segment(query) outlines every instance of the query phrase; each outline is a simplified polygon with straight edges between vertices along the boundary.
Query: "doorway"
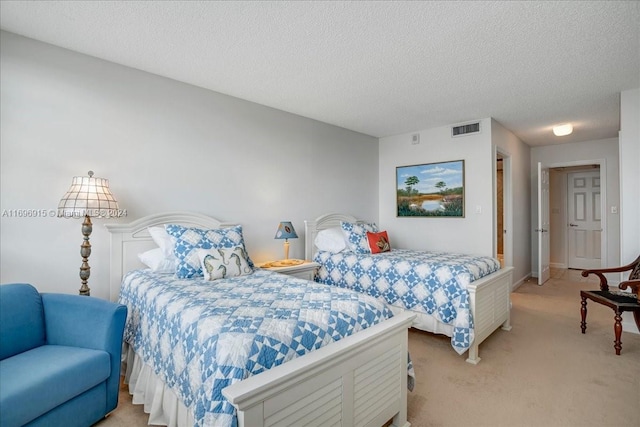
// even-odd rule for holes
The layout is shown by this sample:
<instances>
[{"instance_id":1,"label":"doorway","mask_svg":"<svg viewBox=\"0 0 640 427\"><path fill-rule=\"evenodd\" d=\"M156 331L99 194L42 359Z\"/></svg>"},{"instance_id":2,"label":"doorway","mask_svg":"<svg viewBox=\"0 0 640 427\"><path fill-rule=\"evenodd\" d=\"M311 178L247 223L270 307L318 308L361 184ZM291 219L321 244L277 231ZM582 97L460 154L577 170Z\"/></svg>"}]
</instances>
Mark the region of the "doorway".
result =
<instances>
[{"instance_id":1,"label":"doorway","mask_svg":"<svg viewBox=\"0 0 640 427\"><path fill-rule=\"evenodd\" d=\"M600 174L599 168L582 172L573 172L568 175L568 212L569 226L567 230L568 250L568 268L583 269L596 269L601 267L600 250L602 229L601 223Z\"/></svg>"},{"instance_id":2,"label":"doorway","mask_svg":"<svg viewBox=\"0 0 640 427\"><path fill-rule=\"evenodd\" d=\"M500 261L501 267L509 266L513 266L512 253L513 248L512 239L512 234L511 177L511 160L509 154L496 148L495 161L494 186L495 192L494 213L494 253L496 258Z\"/></svg>"},{"instance_id":3,"label":"doorway","mask_svg":"<svg viewBox=\"0 0 640 427\"><path fill-rule=\"evenodd\" d=\"M497 211L496 220L497 221L496 228L496 256L500 263L502 268L505 266L504 261L504 191L503 193L504 185L503 180L504 176L503 171L503 158L501 154L497 152L496 163L496 207Z\"/></svg>"},{"instance_id":4,"label":"doorway","mask_svg":"<svg viewBox=\"0 0 640 427\"><path fill-rule=\"evenodd\" d=\"M605 246L603 242L606 226L602 219L604 215L602 202L604 201L601 169L599 164L588 164L575 166L555 167L550 169L551 195L550 209L551 217L550 231L551 249L551 266L564 269L587 269L600 268Z\"/></svg>"}]
</instances>

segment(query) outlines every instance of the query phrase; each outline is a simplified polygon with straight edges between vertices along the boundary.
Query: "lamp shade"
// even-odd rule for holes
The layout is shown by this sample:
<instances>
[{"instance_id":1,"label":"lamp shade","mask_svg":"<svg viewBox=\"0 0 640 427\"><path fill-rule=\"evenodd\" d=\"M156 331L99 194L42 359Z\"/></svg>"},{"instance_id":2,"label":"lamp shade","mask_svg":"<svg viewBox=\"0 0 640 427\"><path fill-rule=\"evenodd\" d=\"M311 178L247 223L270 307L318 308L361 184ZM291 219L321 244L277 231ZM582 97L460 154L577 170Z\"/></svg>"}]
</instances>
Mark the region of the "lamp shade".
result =
<instances>
[{"instance_id":1,"label":"lamp shade","mask_svg":"<svg viewBox=\"0 0 640 427\"><path fill-rule=\"evenodd\" d=\"M77 176L73 178L71 186L64 196L61 199L58 206L58 217L73 218L81 218L86 216L93 217L103 217L107 218L120 216L118 204L109 187L109 181L103 178L93 177L93 172L89 171L87 176Z\"/></svg>"},{"instance_id":2,"label":"lamp shade","mask_svg":"<svg viewBox=\"0 0 640 427\"><path fill-rule=\"evenodd\" d=\"M279 224L275 237L275 239L281 239L298 238L295 229L290 221L284 221Z\"/></svg>"}]
</instances>

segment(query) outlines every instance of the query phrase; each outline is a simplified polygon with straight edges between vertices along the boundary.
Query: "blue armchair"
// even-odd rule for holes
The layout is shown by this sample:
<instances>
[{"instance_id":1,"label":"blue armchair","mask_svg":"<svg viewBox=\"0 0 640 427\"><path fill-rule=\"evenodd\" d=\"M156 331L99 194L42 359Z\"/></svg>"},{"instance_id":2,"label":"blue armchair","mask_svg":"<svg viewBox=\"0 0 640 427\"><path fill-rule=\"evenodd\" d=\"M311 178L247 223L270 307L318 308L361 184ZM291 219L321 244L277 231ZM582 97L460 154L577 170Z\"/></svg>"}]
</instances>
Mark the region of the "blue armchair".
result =
<instances>
[{"instance_id":1,"label":"blue armchair","mask_svg":"<svg viewBox=\"0 0 640 427\"><path fill-rule=\"evenodd\" d=\"M0 284L0 427L24 426L91 426L117 407L118 401L122 340L127 311L126 306L87 296L40 293L30 284Z\"/></svg>"}]
</instances>

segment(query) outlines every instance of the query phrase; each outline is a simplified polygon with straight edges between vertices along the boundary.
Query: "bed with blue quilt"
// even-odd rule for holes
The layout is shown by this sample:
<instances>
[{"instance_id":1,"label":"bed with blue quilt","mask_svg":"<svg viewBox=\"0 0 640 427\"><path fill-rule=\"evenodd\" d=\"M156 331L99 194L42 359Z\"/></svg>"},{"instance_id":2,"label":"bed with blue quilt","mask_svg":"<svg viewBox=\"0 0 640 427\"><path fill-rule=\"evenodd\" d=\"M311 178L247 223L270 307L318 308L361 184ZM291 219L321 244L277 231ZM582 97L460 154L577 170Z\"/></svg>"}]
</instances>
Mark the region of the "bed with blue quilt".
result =
<instances>
[{"instance_id":1,"label":"bed with blue quilt","mask_svg":"<svg viewBox=\"0 0 640 427\"><path fill-rule=\"evenodd\" d=\"M387 305L372 297L348 290L256 268L246 253L240 227L191 213L169 213L147 217L129 224L108 225L112 238L112 290L129 311L124 337L126 359L125 376L134 404L144 404L151 424L175 426L246 426L279 424L300 425L333 423L349 425L362 422L381 425L393 419L394 425L406 425L406 393L414 378L411 364L407 362L407 328L411 325L412 315L394 315ZM171 237L175 259L168 270L151 258L164 250L152 234L163 228ZM121 276L121 282L116 286L114 276Z\"/></svg>"},{"instance_id":2,"label":"bed with blue quilt","mask_svg":"<svg viewBox=\"0 0 640 427\"><path fill-rule=\"evenodd\" d=\"M395 313L408 312L416 314L413 326L418 329L451 337L451 345L458 354L468 353L467 361L474 364L479 362L478 352L479 344L497 328L510 329L510 296L512 268L501 268L500 262L493 257L465 254L390 248L387 231L380 231L375 224L359 220L349 215L337 214L326 214L312 221L306 221L306 257L320 264L315 279L320 283L352 290L372 296L386 303Z\"/></svg>"}]
</instances>

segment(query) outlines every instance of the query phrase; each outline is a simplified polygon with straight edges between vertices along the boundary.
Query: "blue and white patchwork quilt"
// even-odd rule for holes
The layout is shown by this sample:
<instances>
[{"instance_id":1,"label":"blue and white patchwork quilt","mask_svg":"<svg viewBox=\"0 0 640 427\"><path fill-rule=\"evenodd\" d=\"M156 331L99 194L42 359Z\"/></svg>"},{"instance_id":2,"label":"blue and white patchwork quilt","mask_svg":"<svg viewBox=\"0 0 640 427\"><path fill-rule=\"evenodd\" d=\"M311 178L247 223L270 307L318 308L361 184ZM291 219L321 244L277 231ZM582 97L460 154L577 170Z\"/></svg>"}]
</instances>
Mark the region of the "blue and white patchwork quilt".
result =
<instances>
[{"instance_id":1,"label":"blue and white patchwork quilt","mask_svg":"<svg viewBox=\"0 0 640 427\"><path fill-rule=\"evenodd\" d=\"M263 270L257 270L249 275L212 281L200 279L177 279L170 275L153 273L148 270L136 270L127 274L121 288L119 302L129 307L124 339L193 413L196 426L237 426L236 409L221 395L221 390L229 385L359 331L393 316L389 308L383 303L373 298L350 291Z\"/></svg>"},{"instance_id":2,"label":"blue and white patchwork quilt","mask_svg":"<svg viewBox=\"0 0 640 427\"><path fill-rule=\"evenodd\" d=\"M357 254L351 251L336 253L319 251L313 259L321 265L316 275L317 282L350 289L373 296L394 306L431 315L441 322L453 326L451 341L452 346L460 355L470 347L474 339L474 326L467 287L469 283L500 269L500 262L494 258L460 254L399 249L393 249L389 252L374 254Z\"/></svg>"}]
</instances>

